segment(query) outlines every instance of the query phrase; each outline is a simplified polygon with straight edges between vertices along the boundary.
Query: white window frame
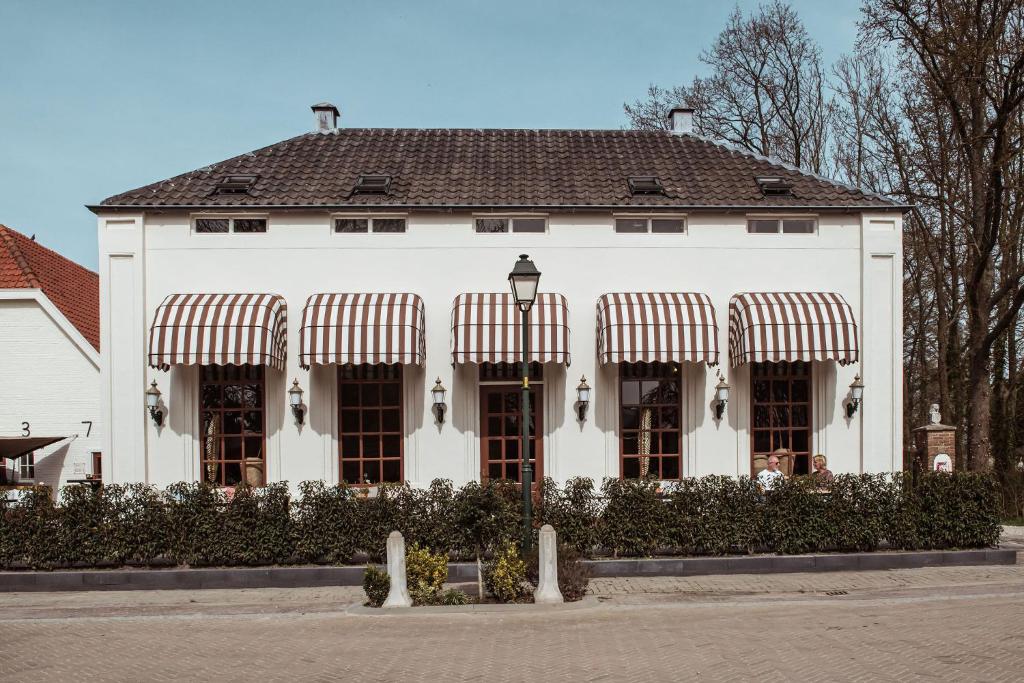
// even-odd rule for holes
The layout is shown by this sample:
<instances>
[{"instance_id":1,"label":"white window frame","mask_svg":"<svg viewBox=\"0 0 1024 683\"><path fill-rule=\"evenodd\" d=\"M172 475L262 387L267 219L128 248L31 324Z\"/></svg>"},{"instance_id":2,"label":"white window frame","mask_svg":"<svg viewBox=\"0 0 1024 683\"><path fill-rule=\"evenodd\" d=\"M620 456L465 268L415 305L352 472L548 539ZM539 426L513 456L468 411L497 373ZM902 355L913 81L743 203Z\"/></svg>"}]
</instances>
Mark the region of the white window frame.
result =
<instances>
[{"instance_id":1,"label":"white window frame","mask_svg":"<svg viewBox=\"0 0 1024 683\"><path fill-rule=\"evenodd\" d=\"M209 236L240 235L252 236L269 234L270 230L270 222L269 215L265 213L243 213L233 212L231 213L202 213L190 215L190 225L192 234L205 237ZM239 233L235 232L234 223L235 219L261 219L266 221L266 230L262 232L247 232ZM225 220L229 220L228 232L201 232L197 231L197 221L206 219Z\"/></svg>"},{"instance_id":2,"label":"white window frame","mask_svg":"<svg viewBox=\"0 0 1024 683\"><path fill-rule=\"evenodd\" d=\"M402 235L408 233L410 227L408 214L398 213L332 213L330 217L329 226L331 234L343 236L375 235ZM368 221L367 232L355 232L349 233L335 231L335 221L338 219L364 219ZM378 219L401 219L405 221L405 230L402 232L374 232L374 221Z\"/></svg>"},{"instance_id":3,"label":"white window frame","mask_svg":"<svg viewBox=\"0 0 1024 683\"><path fill-rule=\"evenodd\" d=\"M18 481L26 481L33 482L35 479L35 469L36 465L35 460L35 452L33 452L22 456L18 460ZM31 473L27 475L25 473L27 469Z\"/></svg>"},{"instance_id":4,"label":"white window frame","mask_svg":"<svg viewBox=\"0 0 1024 683\"><path fill-rule=\"evenodd\" d=\"M503 213L499 214L473 214L470 227L473 233L477 235L535 235L548 234L550 227L549 214L537 213ZM485 232L477 232L476 227L476 223L477 219L504 220L509 222L509 229L504 232L493 233ZM540 219L544 221L544 229L540 232L516 232L514 229L514 221L517 219Z\"/></svg>"},{"instance_id":5,"label":"white window frame","mask_svg":"<svg viewBox=\"0 0 1024 683\"><path fill-rule=\"evenodd\" d=\"M614 233L618 235L628 235L632 236L641 235L672 236L679 236L688 235L689 227L687 214L673 213L674 214L651 213L616 213L612 215L612 222L611 226ZM677 220L682 221L683 230L677 233L657 233L653 232L653 220L661 220ZM618 232L616 228L616 222L619 220L646 220L646 228L645 232Z\"/></svg>"},{"instance_id":6,"label":"white window frame","mask_svg":"<svg viewBox=\"0 0 1024 683\"><path fill-rule=\"evenodd\" d=\"M748 235L753 235L763 237L807 238L819 235L819 218L818 214L746 214L745 219L745 229ZM787 233L783 231L783 222L786 220L809 220L813 221L813 231L805 233ZM750 229L750 222L756 220L775 220L778 226L778 231L771 233L766 233L752 232Z\"/></svg>"}]
</instances>

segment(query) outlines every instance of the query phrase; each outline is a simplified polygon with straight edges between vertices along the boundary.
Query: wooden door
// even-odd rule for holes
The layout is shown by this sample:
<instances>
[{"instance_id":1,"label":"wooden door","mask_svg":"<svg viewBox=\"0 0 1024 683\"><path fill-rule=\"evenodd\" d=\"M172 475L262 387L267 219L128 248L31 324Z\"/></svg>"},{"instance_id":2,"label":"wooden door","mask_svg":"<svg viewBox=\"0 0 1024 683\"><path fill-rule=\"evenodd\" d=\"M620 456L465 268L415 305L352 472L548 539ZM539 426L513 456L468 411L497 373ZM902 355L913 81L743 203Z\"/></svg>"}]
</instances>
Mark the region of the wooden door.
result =
<instances>
[{"instance_id":1,"label":"wooden door","mask_svg":"<svg viewBox=\"0 0 1024 683\"><path fill-rule=\"evenodd\" d=\"M520 482L521 476L521 385L486 385L481 387L481 481L504 479ZM536 385L530 389L530 460L533 466L533 484L543 479L543 432L542 417L543 413L541 385Z\"/></svg>"}]
</instances>

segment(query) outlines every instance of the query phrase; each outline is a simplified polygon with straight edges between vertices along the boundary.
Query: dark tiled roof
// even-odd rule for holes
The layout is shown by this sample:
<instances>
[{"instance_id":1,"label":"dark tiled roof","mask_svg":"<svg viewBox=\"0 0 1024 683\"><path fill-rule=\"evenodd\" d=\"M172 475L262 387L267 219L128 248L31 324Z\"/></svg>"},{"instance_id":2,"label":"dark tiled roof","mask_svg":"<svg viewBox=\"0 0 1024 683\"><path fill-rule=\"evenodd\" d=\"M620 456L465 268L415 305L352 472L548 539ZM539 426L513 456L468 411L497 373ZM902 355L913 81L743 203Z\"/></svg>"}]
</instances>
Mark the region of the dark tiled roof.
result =
<instances>
[{"instance_id":1,"label":"dark tiled roof","mask_svg":"<svg viewBox=\"0 0 1024 683\"><path fill-rule=\"evenodd\" d=\"M609 130L343 129L328 133L310 133L182 175L105 199L101 206L222 206L255 207L283 206L520 207L790 207L895 208L896 203L693 135L682 135L659 131ZM393 177L388 196L351 194L358 175L383 173ZM216 183L228 174L254 174L260 176L248 194L215 194ZM665 187L665 195L630 196L627 179L631 176L657 176ZM793 184L792 196L763 197L755 177L778 174Z\"/></svg>"},{"instance_id":2,"label":"dark tiled roof","mask_svg":"<svg viewBox=\"0 0 1024 683\"><path fill-rule=\"evenodd\" d=\"M22 289L40 289L80 332L93 347L99 350L99 282L97 274L60 255L22 234L0 224L0 288Z\"/></svg>"}]
</instances>

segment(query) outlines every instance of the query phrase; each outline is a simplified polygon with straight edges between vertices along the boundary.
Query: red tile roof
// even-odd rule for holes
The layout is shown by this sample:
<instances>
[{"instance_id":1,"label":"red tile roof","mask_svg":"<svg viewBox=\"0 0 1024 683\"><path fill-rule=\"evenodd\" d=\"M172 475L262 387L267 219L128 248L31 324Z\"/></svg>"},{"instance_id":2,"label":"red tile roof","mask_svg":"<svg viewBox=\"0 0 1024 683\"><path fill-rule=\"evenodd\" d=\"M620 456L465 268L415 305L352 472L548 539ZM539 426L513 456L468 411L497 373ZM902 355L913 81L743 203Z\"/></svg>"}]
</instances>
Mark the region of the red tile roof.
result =
<instances>
[{"instance_id":1,"label":"red tile roof","mask_svg":"<svg viewBox=\"0 0 1024 683\"><path fill-rule=\"evenodd\" d=\"M32 288L41 290L81 333L94 348L99 349L99 282L98 275L38 243L34 240L4 225L0 225L0 289Z\"/></svg>"},{"instance_id":2,"label":"red tile roof","mask_svg":"<svg viewBox=\"0 0 1024 683\"><path fill-rule=\"evenodd\" d=\"M675 134L664 131L608 130L402 129L340 129L329 133L309 133L178 176L108 198L94 211L110 207L310 207L381 206L413 208L581 207L634 208L652 207L783 209L804 208L875 209L892 210L902 208L894 201L690 134ZM366 174L391 175L391 187L387 195L352 194L358 176ZM218 194L215 186L228 175L258 175L249 193ZM656 176L665 188L664 194L631 195L628 182L630 176ZM792 186L792 196L764 196L756 177L779 176Z\"/></svg>"}]
</instances>

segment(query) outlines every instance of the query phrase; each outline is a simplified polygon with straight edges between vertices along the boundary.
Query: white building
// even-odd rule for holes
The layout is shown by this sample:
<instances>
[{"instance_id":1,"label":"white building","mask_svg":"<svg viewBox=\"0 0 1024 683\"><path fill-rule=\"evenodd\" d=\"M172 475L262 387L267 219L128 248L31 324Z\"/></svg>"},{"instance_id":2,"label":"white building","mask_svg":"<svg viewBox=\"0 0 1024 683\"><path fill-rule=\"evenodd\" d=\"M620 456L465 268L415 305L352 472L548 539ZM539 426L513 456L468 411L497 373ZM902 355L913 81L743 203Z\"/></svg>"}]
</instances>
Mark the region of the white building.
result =
<instances>
[{"instance_id":1,"label":"white building","mask_svg":"<svg viewBox=\"0 0 1024 683\"><path fill-rule=\"evenodd\" d=\"M901 207L889 200L700 138L690 131L690 110L672 112L673 131L344 129L332 105L317 105L315 131L187 174L109 198L97 206L100 258L104 420L108 423L103 468L113 481L167 482L205 478L227 485L240 479L353 481L518 478L518 322L506 279L519 254L528 254L543 274L532 318L537 474L554 478L750 474L776 447L790 448L795 471L806 471L810 454L825 453L834 472L890 471L901 468ZM146 410L143 391L155 380L162 395L156 420ZM304 392L301 424L287 405L293 379ZM436 378L448 389L442 423L430 397ZM719 421L715 393L720 371L732 390ZM583 374L594 391L581 419L576 388ZM850 386L859 373L865 386L863 404L854 407Z\"/></svg>"},{"instance_id":2,"label":"white building","mask_svg":"<svg viewBox=\"0 0 1024 683\"><path fill-rule=\"evenodd\" d=\"M0 391L0 458L0 485L43 483L57 487L75 480L84 481L98 475L99 453L101 446L99 345L99 282L96 274L42 246L33 239L0 224Z\"/></svg>"}]
</instances>

